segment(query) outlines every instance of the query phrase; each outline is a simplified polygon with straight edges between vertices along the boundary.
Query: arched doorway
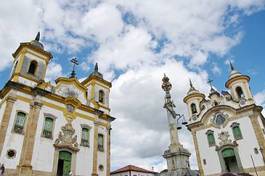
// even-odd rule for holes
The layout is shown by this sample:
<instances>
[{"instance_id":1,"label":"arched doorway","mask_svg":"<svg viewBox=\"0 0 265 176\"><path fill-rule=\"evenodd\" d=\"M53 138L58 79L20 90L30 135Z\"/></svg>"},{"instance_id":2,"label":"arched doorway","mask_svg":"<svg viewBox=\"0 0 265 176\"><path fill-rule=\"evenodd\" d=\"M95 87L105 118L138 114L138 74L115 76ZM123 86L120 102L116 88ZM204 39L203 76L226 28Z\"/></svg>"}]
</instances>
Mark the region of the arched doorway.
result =
<instances>
[{"instance_id":1,"label":"arched doorway","mask_svg":"<svg viewBox=\"0 0 265 176\"><path fill-rule=\"evenodd\" d=\"M55 175L60 176L69 176L69 174L71 171L71 165L72 157L72 153L71 153L67 151L60 151L59 154L57 169L57 174Z\"/></svg>"},{"instance_id":2,"label":"arched doorway","mask_svg":"<svg viewBox=\"0 0 265 176\"><path fill-rule=\"evenodd\" d=\"M235 153L233 148L226 148L228 149L224 149L222 152L222 156L225 164L226 170L228 172L239 172L239 167Z\"/></svg>"}]
</instances>

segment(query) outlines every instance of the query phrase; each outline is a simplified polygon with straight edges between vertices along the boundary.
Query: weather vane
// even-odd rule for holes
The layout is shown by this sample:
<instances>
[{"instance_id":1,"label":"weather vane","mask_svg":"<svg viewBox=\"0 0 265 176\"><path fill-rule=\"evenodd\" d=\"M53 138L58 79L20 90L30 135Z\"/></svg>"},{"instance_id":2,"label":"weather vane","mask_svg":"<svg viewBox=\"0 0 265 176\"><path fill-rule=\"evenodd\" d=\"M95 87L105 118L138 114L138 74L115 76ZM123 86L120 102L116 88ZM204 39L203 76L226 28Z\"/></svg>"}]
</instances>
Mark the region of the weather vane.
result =
<instances>
[{"instance_id":1,"label":"weather vane","mask_svg":"<svg viewBox=\"0 0 265 176\"><path fill-rule=\"evenodd\" d=\"M73 65L73 70L72 70L70 78L75 78L76 77L75 66L80 64L78 62L78 61L76 57L75 56L72 60L71 58L71 62Z\"/></svg>"}]
</instances>

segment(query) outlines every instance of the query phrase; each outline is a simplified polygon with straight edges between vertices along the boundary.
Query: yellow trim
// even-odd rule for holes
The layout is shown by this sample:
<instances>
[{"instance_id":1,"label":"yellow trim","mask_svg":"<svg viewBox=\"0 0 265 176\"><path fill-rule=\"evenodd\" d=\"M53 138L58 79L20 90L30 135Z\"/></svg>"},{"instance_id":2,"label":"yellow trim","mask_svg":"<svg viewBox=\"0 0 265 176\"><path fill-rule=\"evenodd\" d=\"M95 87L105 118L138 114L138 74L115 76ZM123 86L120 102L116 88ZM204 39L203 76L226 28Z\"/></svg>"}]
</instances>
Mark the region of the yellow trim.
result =
<instances>
[{"instance_id":1,"label":"yellow trim","mask_svg":"<svg viewBox=\"0 0 265 176\"><path fill-rule=\"evenodd\" d=\"M67 111L66 107L62 107L45 101L41 101L41 104L42 102L43 106L46 106L57 110L63 112L63 115L64 113L65 117L69 117L70 116L74 118L78 117L92 121L94 121L97 119L95 118L78 112L74 112L71 114ZM25 102L30 104L32 102L31 99L18 95L16 97L17 99ZM97 122L101 125L105 127L107 127L108 123L99 122ZM105 116L102 116L102 119L105 119Z\"/></svg>"},{"instance_id":2,"label":"yellow trim","mask_svg":"<svg viewBox=\"0 0 265 176\"><path fill-rule=\"evenodd\" d=\"M77 88L79 90L82 92L83 92L85 99L87 98L86 96L87 88L80 83L76 78L70 78L60 77L55 80L56 84L57 84L55 89L57 89L63 84L72 85L74 84Z\"/></svg>"},{"instance_id":3,"label":"yellow trim","mask_svg":"<svg viewBox=\"0 0 265 176\"><path fill-rule=\"evenodd\" d=\"M15 52L15 53L12 54L14 58L18 58L17 57L19 54L23 49L27 50L31 50L32 51L28 51L33 54L38 57L41 57L38 54L42 54L41 58L42 57L45 61L46 59L47 64L49 62L52 57L52 54L49 52L45 51L45 50L40 48L33 45L29 42L25 42L27 43L20 43L20 45ZM31 52L36 52L34 53Z\"/></svg>"},{"instance_id":4,"label":"yellow trim","mask_svg":"<svg viewBox=\"0 0 265 176\"><path fill-rule=\"evenodd\" d=\"M92 84L95 84L93 85L97 84L104 88L108 90L110 90L110 87L106 86L106 84L104 84L98 80L91 80L91 81L85 84L84 86L88 87L89 86Z\"/></svg>"},{"instance_id":5,"label":"yellow trim","mask_svg":"<svg viewBox=\"0 0 265 176\"><path fill-rule=\"evenodd\" d=\"M228 80L225 84L225 85L226 88L230 88L232 83L238 80L246 80L248 83L250 81L250 77L246 75L240 75L233 77Z\"/></svg>"}]
</instances>

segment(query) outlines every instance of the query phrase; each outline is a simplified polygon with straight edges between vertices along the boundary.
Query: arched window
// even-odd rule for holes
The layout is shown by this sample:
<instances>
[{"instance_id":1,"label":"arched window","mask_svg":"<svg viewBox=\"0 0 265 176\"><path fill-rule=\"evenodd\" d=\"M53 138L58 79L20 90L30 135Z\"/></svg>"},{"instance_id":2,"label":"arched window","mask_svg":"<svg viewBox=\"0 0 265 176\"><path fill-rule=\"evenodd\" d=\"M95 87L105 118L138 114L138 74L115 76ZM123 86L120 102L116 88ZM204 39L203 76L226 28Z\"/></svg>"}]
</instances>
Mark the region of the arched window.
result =
<instances>
[{"instance_id":1,"label":"arched window","mask_svg":"<svg viewBox=\"0 0 265 176\"><path fill-rule=\"evenodd\" d=\"M36 61L32 60L34 61L31 61L28 71L28 73L32 74L33 75L34 75L37 69L37 65L38 65Z\"/></svg>"},{"instance_id":2,"label":"arched window","mask_svg":"<svg viewBox=\"0 0 265 176\"><path fill-rule=\"evenodd\" d=\"M241 87L237 87L236 90L237 95L239 99L244 97L244 95L243 91Z\"/></svg>"},{"instance_id":3,"label":"arched window","mask_svg":"<svg viewBox=\"0 0 265 176\"><path fill-rule=\"evenodd\" d=\"M198 113L197 112L196 105L193 103L191 105L191 110L192 114Z\"/></svg>"},{"instance_id":4,"label":"arched window","mask_svg":"<svg viewBox=\"0 0 265 176\"><path fill-rule=\"evenodd\" d=\"M103 90L100 90L99 93L99 101L100 103L104 103L105 94Z\"/></svg>"},{"instance_id":5,"label":"arched window","mask_svg":"<svg viewBox=\"0 0 265 176\"><path fill-rule=\"evenodd\" d=\"M239 140L243 138L242 135L240 127L240 124L238 123L233 123L231 126L234 138L236 139L234 140Z\"/></svg>"},{"instance_id":6,"label":"arched window","mask_svg":"<svg viewBox=\"0 0 265 176\"><path fill-rule=\"evenodd\" d=\"M24 127L26 120L26 114L23 112L18 112L17 114L15 123L14 128L14 132L17 133L22 134L23 132Z\"/></svg>"},{"instance_id":7,"label":"arched window","mask_svg":"<svg viewBox=\"0 0 265 176\"><path fill-rule=\"evenodd\" d=\"M209 130L206 132L208 143L210 147L215 145L215 143L214 132L211 130Z\"/></svg>"}]
</instances>

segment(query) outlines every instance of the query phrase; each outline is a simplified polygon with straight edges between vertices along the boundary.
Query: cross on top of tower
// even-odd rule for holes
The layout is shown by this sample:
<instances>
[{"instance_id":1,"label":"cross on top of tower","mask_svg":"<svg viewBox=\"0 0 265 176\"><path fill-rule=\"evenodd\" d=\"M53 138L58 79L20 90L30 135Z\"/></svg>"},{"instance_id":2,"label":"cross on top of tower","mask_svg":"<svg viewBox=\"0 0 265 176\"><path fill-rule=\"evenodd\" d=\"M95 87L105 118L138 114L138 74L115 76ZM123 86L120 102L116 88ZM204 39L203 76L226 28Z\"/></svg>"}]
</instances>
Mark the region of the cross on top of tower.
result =
<instances>
[{"instance_id":1,"label":"cross on top of tower","mask_svg":"<svg viewBox=\"0 0 265 176\"><path fill-rule=\"evenodd\" d=\"M75 78L76 77L75 66L80 64L78 62L78 61L76 57L75 57L69 61L73 64L73 69L71 73L70 78Z\"/></svg>"},{"instance_id":2,"label":"cross on top of tower","mask_svg":"<svg viewBox=\"0 0 265 176\"><path fill-rule=\"evenodd\" d=\"M210 79L209 78L207 83L210 85L211 89L209 90L214 91L212 83L214 81Z\"/></svg>"}]
</instances>

